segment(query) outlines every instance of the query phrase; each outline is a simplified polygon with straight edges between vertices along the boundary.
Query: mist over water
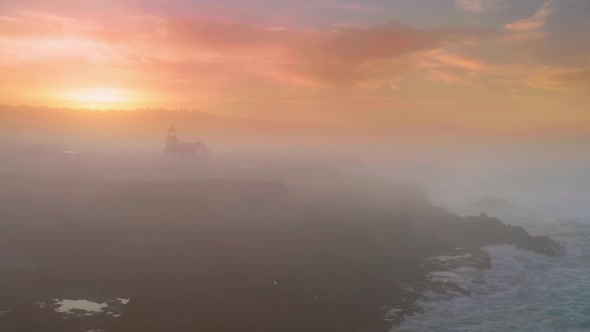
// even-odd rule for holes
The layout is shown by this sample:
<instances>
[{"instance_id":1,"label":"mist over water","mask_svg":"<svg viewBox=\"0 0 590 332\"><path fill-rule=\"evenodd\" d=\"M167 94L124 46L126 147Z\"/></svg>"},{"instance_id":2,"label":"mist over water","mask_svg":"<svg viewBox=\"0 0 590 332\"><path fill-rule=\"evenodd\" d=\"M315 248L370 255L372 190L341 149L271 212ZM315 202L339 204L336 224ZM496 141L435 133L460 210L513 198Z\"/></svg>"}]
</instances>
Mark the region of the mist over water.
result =
<instances>
[{"instance_id":1,"label":"mist over water","mask_svg":"<svg viewBox=\"0 0 590 332\"><path fill-rule=\"evenodd\" d=\"M590 164L579 148L548 154L525 143L507 150L498 143L448 141L414 141L380 144L335 133L322 135L315 129L294 129L281 136L256 121L210 119L207 115L141 112L112 115L88 115L100 119L98 128L60 114L77 126L19 119L25 127L31 121L44 130L5 133L1 168L0 279L18 286L1 291L7 301L0 304L0 328L17 328L37 332L40 326L51 326L50 331L78 332L78 327L109 332L149 331L183 331L233 329L246 319L247 331L281 331L357 332L360 327L375 331L445 331L536 330L585 329L588 288L584 276L588 271L588 211L585 205L590 189L585 170ZM169 155L170 121L180 118L172 143L184 148L183 142L201 141L209 155ZM553 256L559 248L550 237L567 249L565 256ZM424 262L435 262L443 271L424 267ZM199 120L217 124L205 129Z\"/></svg>"},{"instance_id":2,"label":"mist over water","mask_svg":"<svg viewBox=\"0 0 590 332\"><path fill-rule=\"evenodd\" d=\"M589 0L116 0L0 0L0 332L409 332L590 331L590 114Z\"/></svg>"},{"instance_id":3,"label":"mist over water","mask_svg":"<svg viewBox=\"0 0 590 332\"><path fill-rule=\"evenodd\" d=\"M457 293L452 296L429 291L422 292L424 298L418 306L425 312L406 317L406 321L392 331L588 331L590 327L590 283L587 278L590 272L590 181L587 172L590 162L583 144L548 150L542 147L527 146L498 148L487 146L477 151L468 148L450 149L451 153L416 151L412 158L373 165L373 172L386 177L410 179L425 188L434 203L460 215L478 215L482 213L499 218L509 224L521 226L532 234L548 236L558 241L566 250L564 257L549 257L506 245L497 245L483 247L492 259L490 269L467 268L474 258L469 255L441 256L440 263L454 268L431 273L431 278L456 283L470 292L470 296Z\"/></svg>"},{"instance_id":4,"label":"mist over water","mask_svg":"<svg viewBox=\"0 0 590 332\"><path fill-rule=\"evenodd\" d=\"M559 241L566 250L564 257L549 257L504 245L483 247L492 258L491 269L474 269L456 268L443 273L443 279L454 282L471 291L470 296L459 295L450 299L431 293L425 293L427 299L420 303L424 313L409 317L395 331L586 331L590 329L590 248L590 209L587 204L590 194L586 172L589 160L581 153L567 156L563 159L551 158L524 163L508 160L506 154L500 163L503 167L490 167L473 172L474 168L464 169L461 175L441 181L429 187L433 201L459 214L470 215L482 212L498 217L511 224L522 226L532 234L549 236ZM469 261L469 257L456 257L458 261Z\"/></svg>"},{"instance_id":5,"label":"mist over water","mask_svg":"<svg viewBox=\"0 0 590 332\"><path fill-rule=\"evenodd\" d=\"M552 236L568 248L564 257L549 257L524 251L510 246L491 246L484 248L492 257L492 267L488 270L456 270L449 279L457 281L472 290L471 297L459 296L449 300L442 300L432 297L432 301L423 302L422 306L425 312L408 318L406 322L393 331L492 331L496 330L519 331L587 331L590 327L590 283L587 277L590 272L590 225L564 222L556 224L526 227L531 231Z\"/></svg>"}]
</instances>

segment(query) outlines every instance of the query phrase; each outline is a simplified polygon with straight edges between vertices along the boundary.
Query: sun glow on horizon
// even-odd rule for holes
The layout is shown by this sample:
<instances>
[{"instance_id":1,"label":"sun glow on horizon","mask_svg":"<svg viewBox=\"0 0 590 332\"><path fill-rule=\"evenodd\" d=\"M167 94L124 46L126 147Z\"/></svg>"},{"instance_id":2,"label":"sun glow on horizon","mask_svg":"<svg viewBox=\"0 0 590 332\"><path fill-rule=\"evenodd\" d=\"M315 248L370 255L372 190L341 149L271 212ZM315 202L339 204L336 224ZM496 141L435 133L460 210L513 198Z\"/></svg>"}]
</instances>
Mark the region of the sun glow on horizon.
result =
<instances>
[{"instance_id":1,"label":"sun glow on horizon","mask_svg":"<svg viewBox=\"0 0 590 332\"><path fill-rule=\"evenodd\" d=\"M69 90L62 94L62 98L78 107L85 108L106 108L125 107L138 102L138 94L127 89L113 88L77 88Z\"/></svg>"},{"instance_id":2,"label":"sun glow on horizon","mask_svg":"<svg viewBox=\"0 0 590 332\"><path fill-rule=\"evenodd\" d=\"M485 131L498 134L528 132L562 137L573 132L590 137L590 116L587 110L590 100L590 48L581 34L569 34L570 31L585 31L590 6L574 5L566 1L534 0L518 2L503 0L421 0L419 5L411 1L362 0L274 1L271 10L266 0L240 1L168 1L138 0L130 1L4 0L0 6L0 103L10 105L30 105L98 110L115 110L153 108L172 109L201 109L211 113L303 123L327 123L369 133L376 127L427 128L468 135ZM502 2L501 6L489 5L493 2Z\"/></svg>"}]
</instances>

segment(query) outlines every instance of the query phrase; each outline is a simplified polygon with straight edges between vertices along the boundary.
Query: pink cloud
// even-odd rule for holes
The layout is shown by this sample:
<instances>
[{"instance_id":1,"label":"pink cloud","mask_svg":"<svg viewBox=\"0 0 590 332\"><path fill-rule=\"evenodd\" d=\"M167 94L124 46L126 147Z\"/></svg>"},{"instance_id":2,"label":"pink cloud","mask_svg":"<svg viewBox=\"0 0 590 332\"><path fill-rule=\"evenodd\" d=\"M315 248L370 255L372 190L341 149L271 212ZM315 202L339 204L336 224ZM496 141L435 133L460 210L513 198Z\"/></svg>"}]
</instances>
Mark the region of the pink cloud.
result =
<instances>
[{"instance_id":1,"label":"pink cloud","mask_svg":"<svg viewBox=\"0 0 590 332\"><path fill-rule=\"evenodd\" d=\"M488 75L505 75L507 71L487 61L483 57L467 56L465 50L474 55L474 46L464 47L465 40L481 37L481 31L465 30L419 29L396 23L362 27L342 26L332 30L310 30L258 25L232 21L210 21L150 16L125 16L107 22L98 18L86 19L59 16L36 12L22 12L0 18L0 64L18 69L46 67L48 72L59 73L64 82L74 82L79 73L92 73L88 81L114 82L168 92L190 94L196 91L224 90L239 91L300 88L356 88L400 90L400 79L406 80L406 73L420 67L419 77L448 84L472 85L481 73Z\"/></svg>"},{"instance_id":2,"label":"pink cloud","mask_svg":"<svg viewBox=\"0 0 590 332\"><path fill-rule=\"evenodd\" d=\"M507 6L506 0L455 0L454 4L457 9L477 14L480 14L487 11L500 9L502 8L506 8Z\"/></svg>"},{"instance_id":3,"label":"pink cloud","mask_svg":"<svg viewBox=\"0 0 590 332\"><path fill-rule=\"evenodd\" d=\"M449 73L451 71L460 72L472 78L479 76L482 72L489 73L493 70L498 70L498 74L502 71L500 67L490 64L482 59L448 52L443 49L437 49L420 53L413 67L425 71L429 80L455 84L459 83L464 84L470 84L471 82L463 78Z\"/></svg>"},{"instance_id":4,"label":"pink cloud","mask_svg":"<svg viewBox=\"0 0 590 332\"><path fill-rule=\"evenodd\" d=\"M573 67L567 68L545 67L535 72L526 80L526 84L533 88L545 90L562 91L569 90L573 91L578 90L590 91L590 67Z\"/></svg>"},{"instance_id":5,"label":"pink cloud","mask_svg":"<svg viewBox=\"0 0 590 332\"><path fill-rule=\"evenodd\" d=\"M545 26L548 20L554 11L553 4L553 0L547 0L544 4L534 15L528 18L515 21L504 26L505 30L513 32L528 32L540 29Z\"/></svg>"},{"instance_id":6,"label":"pink cloud","mask_svg":"<svg viewBox=\"0 0 590 332\"><path fill-rule=\"evenodd\" d=\"M527 42L543 40L546 35L543 29L554 11L553 5L555 1L551 0L547 0L543 5L535 14L528 18L519 20L505 25L504 30L508 32L498 39L500 42L525 43Z\"/></svg>"},{"instance_id":7,"label":"pink cloud","mask_svg":"<svg viewBox=\"0 0 590 332\"><path fill-rule=\"evenodd\" d=\"M19 38L34 37L50 35L54 35L73 34L81 31L85 31L89 26L78 20L57 15L30 11L21 11L11 16L0 16L0 37L7 38Z\"/></svg>"},{"instance_id":8,"label":"pink cloud","mask_svg":"<svg viewBox=\"0 0 590 332\"><path fill-rule=\"evenodd\" d=\"M431 81L444 82L442 83L451 84L471 85L474 84L470 81L461 77L439 70L429 70L427 75L427 79Z\"/></svg>"},{"instance_id":9,"label":"pink cloud","mask_svg":"<svg viewBox=\"0 0 590 332\"><path fill-rule=\"evenodd\" d=\"M435 55L435 59L444 64L447 65L473 71L486 71L492 69L491 65L479 59L473 58L468 57L454 54L443 53L436 56Z\"/></svg>"},{"instance_id":10,"label":"pink cloud","mask_svg":"<svg viewBox=\"0 0 590 332\"><path fill-rule=\"evenodd\" d=\"M342 86L357 87L363 85L380 84L394 90L398 89L397 80L401 71L394 63L407 63L419 53L435 48L446 40L453 37L449 31L432 29L415 29L399 23L393 23L364 27L345 26L332 30L312 30L270 27L231 21L209 21L149 16L132 16L122 17L106 22L97 18L85 20L33 12L22 12L0 18L0 65L24 68L40 65L51 66L51 71L73 81L79 72L95 72L99 63L101 81L132 82L135 86L161 87L173 92L184 91L188 93L196 88L208 90L211 86L228 86L243 90L258 86L274 85L311 87L326 86Z\"/></svg>"},{"instance_id":11,"label":"pink cloud","mask_svg":"<svg viewBox=\"0 0 590 332\"><path fill-rule=\"evenodd\" d=\"M312 3L301 3L302 6L307 6L316 9L324 9L344 11L355 12L374 12L378 10L378 7L366 4L348 2L344 2L336 0L322 0L320 1L315 1Z\"/></svg>"},{"instance_id":12,"label":"pink cloud","mask_svg":"<svg viewBox=\"0 0 590 332\"><path fill-rule=\"evenodd\" d=\"M136 22L141 26L134 29L138 33L119 35L113 35L111 31L99 31L96 38L102 38L113 44L126 48L133 46L142 53L148 53L147 57L159 56L173 61L179 57L194 61L226 62L241 66L243 70L268 78L278 78L282 81L303 82L307 85L312 84L353 84L370 78L376 71L367 71L362 68L365 63L376 60L395 59L435 46L447 37L446 33L434 30L420 30L394 23L370 27L344 27L330 31L317 31L290 29L278 29L263 27L242 23L226 23L179 20L157 20L149 19L145 22Z\"/></svg>"}]
</instances>

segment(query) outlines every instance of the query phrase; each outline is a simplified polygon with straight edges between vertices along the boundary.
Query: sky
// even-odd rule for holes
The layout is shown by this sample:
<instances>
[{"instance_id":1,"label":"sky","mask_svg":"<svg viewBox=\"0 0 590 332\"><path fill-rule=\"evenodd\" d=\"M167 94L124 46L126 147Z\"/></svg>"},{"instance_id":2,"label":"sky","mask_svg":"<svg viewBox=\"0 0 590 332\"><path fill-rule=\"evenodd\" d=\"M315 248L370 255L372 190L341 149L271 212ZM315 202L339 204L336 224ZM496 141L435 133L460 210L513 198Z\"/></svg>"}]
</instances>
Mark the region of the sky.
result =
<instances>
[{"instance_id":1,"label":"sky","mask_svg":"<svg viewBox=\"0 0 590 332\"><path fill-rule=\"evenodd\" d=\"M590 1L584 0L182 0L173 1L163 0L1 0L0 5L0 103L85 108L116 108L159 107L193 109L230 116L337 125L374 130L419 130L528 136L573 137L586 138L590 133Z\"/></svg>"}]
</instances>

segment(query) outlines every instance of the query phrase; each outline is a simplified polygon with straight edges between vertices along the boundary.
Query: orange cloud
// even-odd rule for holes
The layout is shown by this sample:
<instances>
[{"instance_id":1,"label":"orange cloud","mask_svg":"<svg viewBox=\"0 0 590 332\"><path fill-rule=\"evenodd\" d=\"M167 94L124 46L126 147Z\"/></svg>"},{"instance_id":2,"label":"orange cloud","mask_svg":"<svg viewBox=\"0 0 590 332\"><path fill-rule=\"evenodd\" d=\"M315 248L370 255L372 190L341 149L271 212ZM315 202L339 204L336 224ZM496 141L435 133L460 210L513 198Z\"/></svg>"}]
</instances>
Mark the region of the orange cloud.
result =
<instances>
[{"instance_id":1,"label":"orange cloud","mask_svg":"<svg viewBox=\"0 0 590 332\"><path fill-rule=\"evenodd\" d=\"M22 13L14 18L3 18L0 44L5 51L2 59L4 63L42 62L50 59L69 59L73 56L85 59L90 63L103 62L129 70L135 70L178 80L191 76L199 76L214 79L228 75L233 77L253 75L291 84L314 85L349 85L371 79L376 72L364 70L363 65L369 61L396 58L433 47L449 36L445 32L433 30L421 30L394 23L368 27L345 27L331 31L315 31L299 29L271 28L236 22L212 22L151 17L133 17L117 22L117 29L62 17L37 13ZM67 60L63 65L72 64Z\"/></svg>"},{"instance_id":2,"label":"orange cloud","mask_svg":"<svg viewBox=\"0 0 590 332\"><path fill-rule=\"evenodd\" d=\"M322 95L328 100L339 100L339 93L352 94L359 92L375 98L382 98L378 93L403 90L399 83L402 74L421 53L435 48L458 33L444 30L412 28L402 24L394 23L362 27L342 26L332 30L314 30L261 26L242 22L216 21L149 16L116 17L107 22L102 20L65 17L34 12L20 12L2 18L0 34L0 85L5 86L1 94L17 100L43 100L52 105L95 106L90 103L83 104L80 98L69 98L70 102L60 99L71 95L70 91L135 91L117 107L128 107L154 105L199 105L204 108L213 108L233 100L267 100L269 104L276 104L277 99L318 98Z\"/></svg>"},{"instance_id":3,"label":"orange cloud","mask_svg":"<svg viewBox=\"0 0 590 332\"><path fill-rule=\"evenodd\" d=\"M543 5L535 14L528 18L518 20L514 22L504 25L504 30L508 32L508 34L502 37L500 41L515 42L525 42L544 39L546 35L542 29L544 28L554 11L553 5L555 1L551 0L547 0Z\"/></svg>"},{"instance_id":4,"label":"orange cloud","mask_svg":"<svg viewBox=\"0 0 590 332\"><path fill-rule=\"evenodd\" d=\"M428 71L427 79L434 81L442 82L448 84L456 84L469 85L473 85L473 83L472 82L468 80L455 75L450 74L446 72L438 70L432 70Z\"/></svg>"},{"instance_id":5,"label":"orange cloud","mask_svg":"<svg viewBox=\"0 0 590 332\"><path fill-rule=\"evenodd\" d=\"M446 65L474 71L485 71L489 70L493 68L492 66L479 59L453 54L442 53L435 56L435 59Z\"/></svg>"},{"instance_id":6,"label":"orange cloud","mask_svg":"<svg viewBox=\"0 0 590 332\"><path fill-rule=\"evenodd\" d=\"M326 82L332 84L350 84L372 78L371 74L379 74L374 71L363 71L362 66L369 61L391 59L395 59L416 52L434 47L445 38L445 34L434 31L416 30L399 24L389 24L366 28L345 28L341 30L318 34L302 43L296 45L288 52L292 62L287 66L291 70L302 73L321 82Z\"/></svg>"},{"instance_id":7,"label":"orange cloud","mask_svg":"<svg viewBox=\"0 0 590 332\"><path fill-rule=\"evenodd\" d=\"M498 36L528 41L533 36L544 36L545 24L552 14L553 2L548 2L531 17L508 24L502 29L465 28L457 29L415 28L404 24L390 23L359 26L339 25L331 29L304 29L277 21L270 25L255 24L223 18L201 19L161 12L158 17L145 14L150 12L124 10L116 15L92 14L49 14L37 11L6 12L0 18L0 94L3 98L0 102L69 105L55 98L65 97L82 105L90 105L93 100L118 101L124 107L144 106L197 107L222 113L269 115L286 119L348 122L354 124L362 121L380 123L385 119L415 112L417 119L429 117L419 112L443 108L454 115L452 119L441 113L433 122L461 120L475 127L490 122L483 115L488 109L493 119L495 109L512 109L506 98L497 98L499 93L520 95L519 103L530 102L542 110L547 104L530 98L542 94L534 89L555 90L580 90L588 88L587 69L545 67L545 58L532 57L533 45L525 44L502 48L497 45ZM370 8L328 0L308 5L318 10L335 9L340 14L361 11L365 16ZM492 1L463 1L462 5L472 4L470 12L482 12L492 8ZM474 107L481 111L472 114Z\"/></svg>"},{"instance_id":8,"label":"orange cloud","mask_svg":"<svg viewBox=\"0 0 590 332\"><path fill-rule=\"evenodd\" d=\"M426 52L422 52L415 63L415 67L419 70L425 71L426 80L440 82L447 84L458 84L466 86L475 86L473 80L477 78L483 72L490 72L499 68L480 59L475 58L448 52L442 49L439 49Z\"/></svg>"},{"instance_id":9,"label":"orange cloud","mask_svg":"<svg viewBox=\"0 0 590 332\"><path fill-rule=\"evenodd\" d=\"M590 67L568 68L561 68L547 67L538 71L526 80L526 83L530 86L534 88L546 90L561 91L570 90L574 91L579 90L590 90Z\"/></svg>"}]
</instances>

